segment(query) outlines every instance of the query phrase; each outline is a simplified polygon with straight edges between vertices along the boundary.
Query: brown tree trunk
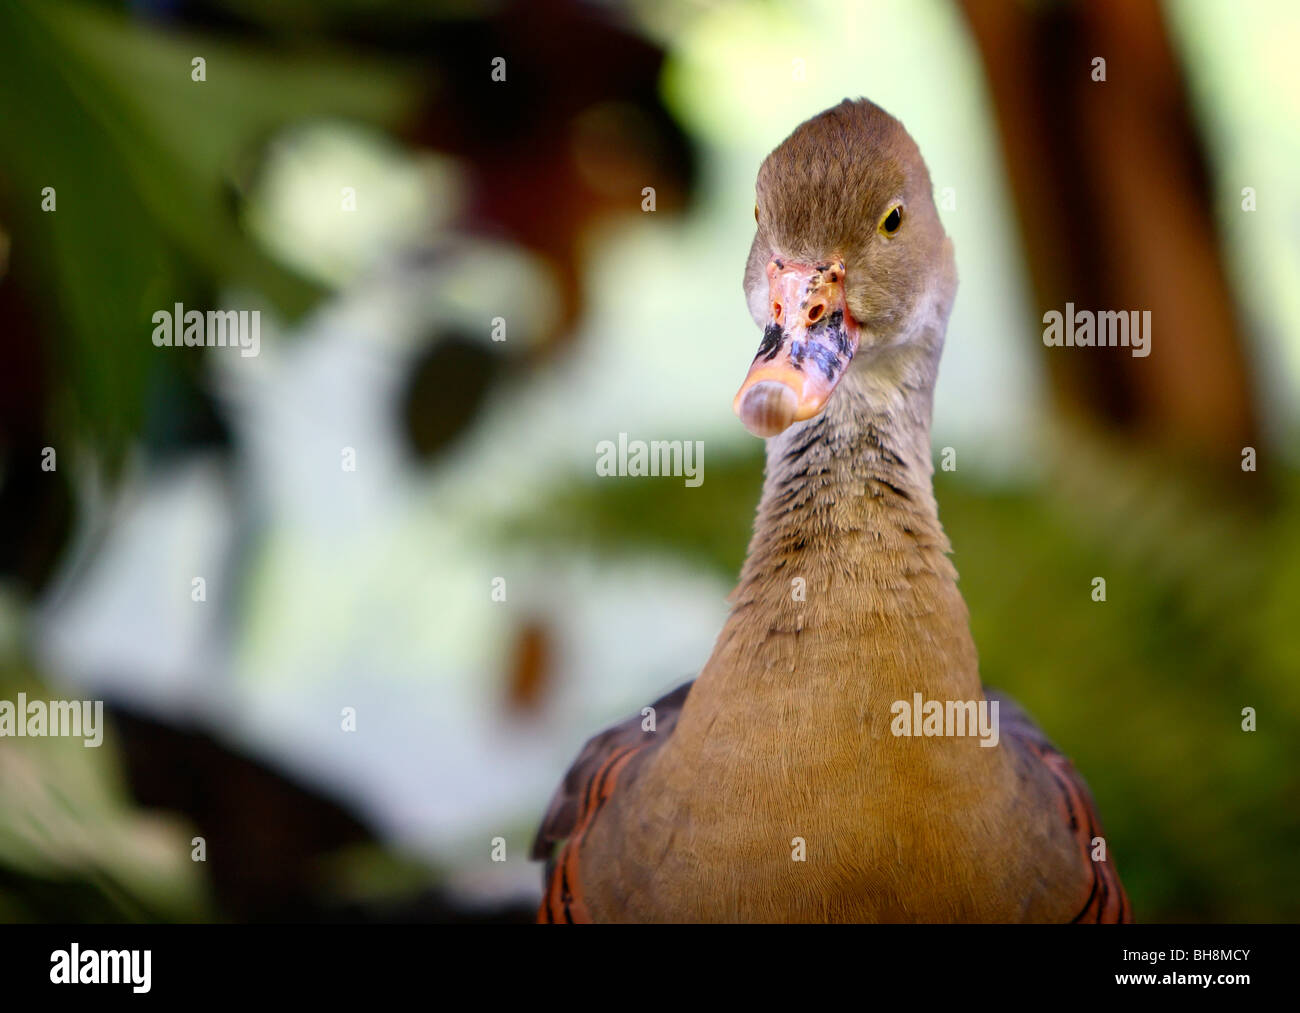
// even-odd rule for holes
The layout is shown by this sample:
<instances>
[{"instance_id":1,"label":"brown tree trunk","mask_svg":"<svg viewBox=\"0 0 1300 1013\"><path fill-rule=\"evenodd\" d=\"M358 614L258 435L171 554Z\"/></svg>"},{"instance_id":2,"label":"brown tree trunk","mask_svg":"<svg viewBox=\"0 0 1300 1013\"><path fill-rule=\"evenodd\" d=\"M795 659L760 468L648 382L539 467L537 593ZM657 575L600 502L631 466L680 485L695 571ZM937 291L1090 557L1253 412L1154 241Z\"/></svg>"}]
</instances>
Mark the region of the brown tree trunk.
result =
<instances>
[{"instance_id":1,"label":"brown tree trunk","mask_svg":"<svg viewBox=\"0 0 1300 1013\"><path fill-rule=\"evenodd\" d=\"M1173 49L1155 0L1098 0L1086 3L1031 4L1006 0L959 0L982 56L993 101L1039 315L1072 302L1078 310L1151 310L1150 357L1135 357L1130 348L1045 348L1048 372L1058 405L1076 420L1102 426L1143 446L1173 451L1211 472L1240 468L1242 447L1258 446L1259 432L1247 354L1220 255L1214 204L1227 196L1215 193ZM1105 59L1105 81L1094 80L1094 58Z\"/></svg>"}]
</instances>

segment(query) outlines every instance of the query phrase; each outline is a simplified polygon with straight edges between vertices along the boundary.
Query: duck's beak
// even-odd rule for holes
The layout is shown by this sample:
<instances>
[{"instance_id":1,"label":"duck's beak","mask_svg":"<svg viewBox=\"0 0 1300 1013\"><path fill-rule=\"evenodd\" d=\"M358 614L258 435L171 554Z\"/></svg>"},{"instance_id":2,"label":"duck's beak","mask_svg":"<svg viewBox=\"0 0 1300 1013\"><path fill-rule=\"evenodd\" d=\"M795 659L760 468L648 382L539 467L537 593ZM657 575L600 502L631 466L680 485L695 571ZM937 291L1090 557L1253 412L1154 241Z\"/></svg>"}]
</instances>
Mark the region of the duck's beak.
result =
<instances>
[{"instance_id":1,"label":"duck's beak","mask_svg":"<svg viewBox=\"0 0 1300 1013\"><path fill-rule=\"evenodd\" d=\"M733 410L752 434L764 438L775 436L793 424L821 413L858 347L858 331L845 302L845 267L841 260L807 266L774 258L766 267L769 281L769 317L758 352L733 403Z\"/></svg>"}]
</instances>

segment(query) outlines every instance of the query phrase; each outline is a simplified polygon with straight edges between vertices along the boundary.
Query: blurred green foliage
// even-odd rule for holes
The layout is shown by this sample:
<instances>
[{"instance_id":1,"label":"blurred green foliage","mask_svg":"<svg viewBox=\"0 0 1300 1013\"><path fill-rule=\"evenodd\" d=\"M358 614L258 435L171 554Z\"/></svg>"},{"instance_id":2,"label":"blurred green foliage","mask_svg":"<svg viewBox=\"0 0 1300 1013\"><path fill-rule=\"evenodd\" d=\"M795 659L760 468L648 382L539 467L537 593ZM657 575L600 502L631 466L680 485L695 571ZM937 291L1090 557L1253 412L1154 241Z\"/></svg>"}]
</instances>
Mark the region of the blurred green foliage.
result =
<instances>
[{"instance_id":1,"label":"blurred green foliage","mask_svg":"<svg viewBox=\"0 0 1300 1013\"><path fill-rule=\"evenodd\" d=\"M110 465L142 427L146 386L168 381L156 373L181 369L174 356L160 356L142 336L152 332L151 315L158 309L209 294L213 280L254 289L285 315L299 315L322 294L318 289L278 264L237 226L233 198L249 183L261 147L277 128L311 117L341 116L382 126L396 123L414 99L409 75L377 61L361 62L338 50L290 56L218 39L144 28L94 7L51 0L16 0L0 5L0 95L7 96L0 124L0 212L21 244L10 256L59 340L54 355L69 395L56 406L62 432L90 435ZM55 188L59 214L40 211L44 187ZM206 60L205 81L192 81L191 60Z\"/></svg>"},{"instance_id":2,"label":"blurred green foliage","mask_svg":"<svg viewBox=\"0 0 1300 1013\"><path fill-rule=\"evenodd\" d=\"M193 921L212 917L202 866L190 860L190 829L172 814L139 810L130 800L110 726L100 747L86 747L81 738L0 738L0 922L40 920L69 922L151 920ZM67 694L48 691L26 668L0 665L0 699L16 701L21 691L31 700L65 699Z\"/></svg>"}]
</instances>

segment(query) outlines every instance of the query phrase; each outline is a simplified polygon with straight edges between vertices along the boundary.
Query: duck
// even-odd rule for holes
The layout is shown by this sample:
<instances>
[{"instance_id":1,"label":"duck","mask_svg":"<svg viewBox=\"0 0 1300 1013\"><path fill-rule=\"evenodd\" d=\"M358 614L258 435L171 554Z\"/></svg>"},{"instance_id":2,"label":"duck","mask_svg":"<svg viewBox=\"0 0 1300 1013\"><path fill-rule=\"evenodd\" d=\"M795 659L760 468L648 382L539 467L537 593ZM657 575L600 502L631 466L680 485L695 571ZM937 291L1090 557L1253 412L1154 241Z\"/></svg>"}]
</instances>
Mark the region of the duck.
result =
<instances>
[{"instance_id":1,"label":"duck","mask_svg":"<svg viewBox=\"0 0 1300 1013\"><path fill-rule=\"evenodd\" d=\"M536 836L531 856L547 863L538 922L618 922L1128 922L1133 915L1087 785L1069 760L1012 699L983 687L969 621L933 493L930 436L934 387L957 285L954 249L935 207L929 171L914 140L898 120L867 99L846 100L799 125L761 164L756 181L755 233L744 270L744 294L762 339L732 406L745 428L765 441L765 474L753 532L722 630L699 676L586 742L553 796Z\"/></svg>"}]
</instances>

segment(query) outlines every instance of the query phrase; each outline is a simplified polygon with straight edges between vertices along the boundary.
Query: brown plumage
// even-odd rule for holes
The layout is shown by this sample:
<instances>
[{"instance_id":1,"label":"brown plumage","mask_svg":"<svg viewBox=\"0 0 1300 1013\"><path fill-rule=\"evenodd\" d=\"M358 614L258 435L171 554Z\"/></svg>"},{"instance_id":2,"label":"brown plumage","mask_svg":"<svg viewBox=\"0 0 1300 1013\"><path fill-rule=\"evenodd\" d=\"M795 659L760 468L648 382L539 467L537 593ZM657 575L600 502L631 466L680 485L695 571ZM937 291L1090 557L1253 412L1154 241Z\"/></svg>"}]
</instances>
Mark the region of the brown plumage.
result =
<instances>
[{"instance_id":1,"label":"brown plumage","mask_svg":"<svg viewBox=\"0 0 1300 1013\"><path fill-rule=\"evenodd\" d=\"M1131 914L1110 857L1093 861L1102 832L1086 787L1069 762L1011 701L982 690L968 620L932 491L929 434L933 385L957 282L952 249L937 216L925 163L901 124L867 100L843 103L800 126L764 163L758 176L758 227L745 274L745 293L764 338L735 404L741 420L768 440L764 491L730 615L699 678L656 703L653 732L639 715L589 741L551 803L534 846L535 857L551 857L540 921L1126 921ZM973 734L909 734L898 712L918 695L943 707L997 705L999 739L991 748Z\"/></svg>"}]
</instances>

